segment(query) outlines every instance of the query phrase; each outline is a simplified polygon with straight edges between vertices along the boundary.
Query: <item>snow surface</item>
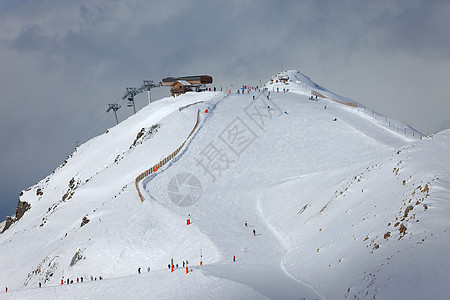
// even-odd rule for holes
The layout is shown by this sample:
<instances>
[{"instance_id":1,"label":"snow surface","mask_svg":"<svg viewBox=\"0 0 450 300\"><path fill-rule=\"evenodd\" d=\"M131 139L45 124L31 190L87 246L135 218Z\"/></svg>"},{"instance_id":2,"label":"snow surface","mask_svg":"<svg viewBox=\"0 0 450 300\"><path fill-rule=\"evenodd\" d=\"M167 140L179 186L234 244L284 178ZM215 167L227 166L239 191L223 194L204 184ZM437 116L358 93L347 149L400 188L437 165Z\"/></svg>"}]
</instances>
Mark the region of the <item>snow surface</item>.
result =
<instances>
[{"instance_id":1,"label":"snow surface","mask_svg":"<svg viewBox=\"0 0 450 300\"><path fill-rule=\"evenodd\" d=\"M20 220L0 236L0 286L8 286L8 293L0 292L0 298L23 299L174 299L181 298L210 299L400 299L447 299L450 289L449 213L450 209L450 129L426 138L405 124L379 115L363 107L353 108L326 99L308 100L312 87L333 99L345 102L350 101L321 87L299 72L289 71L275 76L289 76L288 83L267 84L265 93L253 90L249 94L191 93L154 102L107 132L83 144L53 173L23 193L20 200L30 203L32 208ZM134 183L136 176L157 163L180 146L194 126L198 109L201 113L199 126L178 155L154 174L138 182L145 201L140 201ZM175 181L180 194L190 194L195 202L189 206L177 206L168 191L173 190ZM188 186L173 180L182 173L198 178L199 187ZM84 283L59 286L62 276L66 280L84 276ZM172 273L167 269L172 257L181 266ZM184 260L189 260L189 275L181 265ZM90 275L104 280L90 281ZM81 227L84 216L90 221ZM197 103L180 111L179 107ZM139 131L145 134L135 141ZM186 226L188 215L192 223Z\"/></svg>"}]
</instances>

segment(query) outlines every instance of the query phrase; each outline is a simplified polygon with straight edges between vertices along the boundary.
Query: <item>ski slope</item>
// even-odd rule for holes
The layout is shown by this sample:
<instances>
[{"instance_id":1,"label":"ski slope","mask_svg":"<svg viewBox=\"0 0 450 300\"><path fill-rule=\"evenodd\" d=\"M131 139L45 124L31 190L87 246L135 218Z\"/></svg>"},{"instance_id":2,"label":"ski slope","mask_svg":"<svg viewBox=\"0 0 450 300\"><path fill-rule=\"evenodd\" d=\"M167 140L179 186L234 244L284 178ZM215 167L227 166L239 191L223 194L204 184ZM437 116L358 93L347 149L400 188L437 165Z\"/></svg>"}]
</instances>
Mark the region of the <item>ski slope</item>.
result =
<instances>
[{"instance_id":1,"label":"ski slope","mask_svg":"<svg viewBox=\"0 0 450 300\"><path fill-rule=\"evenodd\" d=\"M318 87L331 98L341 101L349 100L321 87L299 72L288 71L289 83L267 83L265 92L253 90L248 94L227 94L219 92L190 93L174 98L166 98L150 104L130 118L77 148L67 161L50 175L23 193L20 200L30 203L32 207L19 222L0 235L0 283L8 287L8 294L0 293L1 297L16 299L121 299L125 298L174 299L189 297L199 299L338 299L351 298L399 299L445 299L449 291L450 243L449 235L450 185L450 130L420 140L420 134L411 135L411 128L395 120L390 128L383 117L359 107L349 107L327 99L309 100L307 90ZM156 164L182 144L195 124L198 109L201 113L199 126L177 156L155 173L138 182L145 201L140 201L134 183L136 176ZM84 276L85 283L59 286L62 276L65 280ZM171 273L167 267L172 258L181 267ZM187 274L181 266L186 259L192 272ZM91 275L105 279L90 282ZM84 216L90 221L81 227ZM178 201L187 194L189 201ZM410 131L397 130L400 125ZM141 130L145 134L136 139ZM178 108L195 103L185 109Z\"/></svg>"}]
</instances>

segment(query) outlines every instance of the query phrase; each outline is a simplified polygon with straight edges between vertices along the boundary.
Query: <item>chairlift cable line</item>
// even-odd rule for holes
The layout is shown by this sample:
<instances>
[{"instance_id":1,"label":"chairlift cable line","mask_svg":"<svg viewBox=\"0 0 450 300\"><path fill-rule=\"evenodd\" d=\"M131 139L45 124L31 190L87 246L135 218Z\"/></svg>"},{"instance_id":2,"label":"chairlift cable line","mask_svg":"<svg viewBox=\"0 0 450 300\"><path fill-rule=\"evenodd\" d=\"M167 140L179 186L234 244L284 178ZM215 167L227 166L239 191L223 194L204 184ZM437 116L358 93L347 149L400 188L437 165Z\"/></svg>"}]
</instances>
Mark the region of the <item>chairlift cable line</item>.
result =
<instances>
[{"instance_id":1,"label":"chairlift cable line","mask_svg":"<svg viewBox=\"0 0 450 300\"><path fill-rule=\"evenodd\" d=\"M113 115L108 115L107 119L104 120L102 124L100 124L100 126L95 130L93 135L97 134L99 131L100 130L101 130L104 124L108 121L109 121L112 116Z\"/></svg>"},{"instance_id":2,"label":"chairlift cable line","mask_svg":"<svg viewBox=\"0 0 450 300\"><path fill-rule=\"evenodd\" d=\"M51 170L52 171L56 169L61 163L66 158L73 152L73 149L77 147L82 138L84 138L89 131L95 126L104 115L106 113L102 113L99 117L85 132L81 137L80 139L76 140L75 145L70 147L64 154L53 166ZM102 125L108 120L110 116L107 115L108 118L102 123Z\"/></svg>"},{"instance_id":3,"label":"chairlift cable line","mask_svg":"<svg viewBox=\"0 0 450 300\"><path fill-rule=\"evenodd\" d=\"M102 117L104 117L105 114L102 112L95 122L90 126L80 138L79 141L81 141L87 134L99 121Z\"/></svg>"}]
</instances>

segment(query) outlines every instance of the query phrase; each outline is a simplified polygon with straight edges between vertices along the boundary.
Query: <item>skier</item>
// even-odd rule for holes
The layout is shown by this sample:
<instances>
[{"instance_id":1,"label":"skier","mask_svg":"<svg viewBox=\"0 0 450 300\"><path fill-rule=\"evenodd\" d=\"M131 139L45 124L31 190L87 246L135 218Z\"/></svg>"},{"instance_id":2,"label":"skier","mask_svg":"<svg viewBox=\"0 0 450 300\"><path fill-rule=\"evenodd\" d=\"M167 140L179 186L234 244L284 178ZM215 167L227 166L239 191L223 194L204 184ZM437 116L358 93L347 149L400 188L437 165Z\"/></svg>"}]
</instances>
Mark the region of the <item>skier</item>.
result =
<instances>
[{"instance_id":1,"label":"skier","mask_svg":"<svg viewBox=\"0 0 450 300\"><path fill-rule=\"evenodd\" d=\"M81 283L83 283L83 277L80 277Z\"/></svg>"},{"instance_id":2,"label":"skier","mask_svg":"<svg viewBox=\"0 0 450 300\"><path fill-rule=\"evenodd\" d=\"M8 292L8 288L6 286L5 291L6 289L6 294Z\"/></svg>"},{"instance_id":3,"label":"skier","mask_svg":"<svg viewBox=\"0 0 450 300\"><path fill-rule=\"evenodd\" d=\"M235 256L233 256L233 262L235 262Z\"/></svg>"},{"instance_id":4,"label":"skier","mask_svg":"<svg viewBox=\"0 0 450 300\"><path fill-rule=\"evenodd\" d=\"M138 274L141 274L141 268L139 266L138 270Z\"/></svg>"},{"instance_id":5,"label":"skier","mask_svg":"<svg viewBox=\"0 0 450 300\"><path fill-rule=\"evenodd\" d=\"M178 264L176 264L176 268L178 268Z\"/></svg>"},{"instance_id":6,"label":"skier","mask_svg":"<svg viewBox=\"0 0 450 300\"><path fill-rule=\"evenodd\" d=\"M325 109L328 107L325 105L324 108Z\"/></svg>"},{"instance_id":7,"label":"skier","mask_svg":"<svg viewBox=\"0 0 450 300\"><path fill-rule=\"evenodd\" d=\"M77 276L77 283L79 283L79 278Z\"/></svg>"},{"instance_id":8,"label":"skier","mask_svg":"<svg viewBox=\"0 0 450 300\"><path fill-rule=\"evenodd\" d=\"M41 283L39 281L39 288L41 288Z\"/></svg>"},{"instance_id":9,"label":"skier","mask_svg":"<svg viewBox=\"0 0 450 300\"><path fill-rule=\"evenodd\" d=\"M333 121L337 121L337 118L334 118Z\"/></svg>"},{"instance_id":10,"label":"skier","mask_svg":"<svg viewBox=\"0 0 450 300\"><path fill-rule=\"evenodd\" d=\"M149 268L148 266L147 271L150 272L150 267Z\"/></svg>"},{"instance_id":11,"label":"skier","mask_svg":"<svg viewBox=\"0 0 450 300\"><path fill-rule=\"evenodd\" d=\"M254 228L253 231L254 237L256 234L256 232Z\"/></svg>"},{"instance_id":12,"label":"skier","mask_svg":"<svg viewBox=\"0 0 450 300\"><path fill-rule=\"evenodd\" d=\"M271 100L269 98L269 95L267 95L267 100Z\"/></svg>"},{"instance_id":13,"label":"skier","mask_svg":"<svg viewBox=\"0 0 450 300\"><path fill-rule=\"evenodd\" d=\"M245 223L246 228L248 225L246 220Z\"/></svg>"},{"instance_id":14,"label":"skier","mask_svg":"<svg viewBox=\"0 0 450 300\"><path fill-rule=\"evenodd\" d=\"M168 269L170 269L170 264L168 264Z\"/></svg>"},{"instance_id":15,"label":"skier","mask_svg":"<svg viewBox=\"0 0 450 300\"><path fill-rule=\"evenodd\" d=\"M255 95L252 96L253 100L255 100Z\"/></svg>"}]
</instances>

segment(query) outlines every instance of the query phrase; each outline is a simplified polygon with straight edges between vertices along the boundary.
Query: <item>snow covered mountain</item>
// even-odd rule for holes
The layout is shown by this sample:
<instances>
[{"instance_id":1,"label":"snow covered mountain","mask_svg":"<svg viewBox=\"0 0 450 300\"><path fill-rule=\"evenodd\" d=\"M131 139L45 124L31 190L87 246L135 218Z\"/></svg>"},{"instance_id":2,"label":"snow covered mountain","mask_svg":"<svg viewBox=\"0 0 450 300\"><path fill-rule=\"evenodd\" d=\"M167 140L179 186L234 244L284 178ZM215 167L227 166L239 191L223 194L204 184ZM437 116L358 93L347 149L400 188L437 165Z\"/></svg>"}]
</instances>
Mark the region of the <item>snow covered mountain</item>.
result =
<instances>
[{"instance_id":1,"label":"snow covered mountain","mask_svg":"<svg viewBox=\"0 0 450 300\"><path fill-rule=\"evenodd\" d=\"M238 91L191 93L154 102L123 122L82 145L53 173L21 194L19 215L0 236L0 284L8 288L7 294L0 290L0 297L15 299L111 299L138 298L299 299L447 299L450 291L450 153L450 129L426 138L407 125L378 114L317 84L299 71L277 73L266 85L264 91L248 88ZM170 272L171 259L180 267ZM187 260L190 273L181 266ZM75 283L82 276L85 282Z\"/></svg>"}]
</instances>

